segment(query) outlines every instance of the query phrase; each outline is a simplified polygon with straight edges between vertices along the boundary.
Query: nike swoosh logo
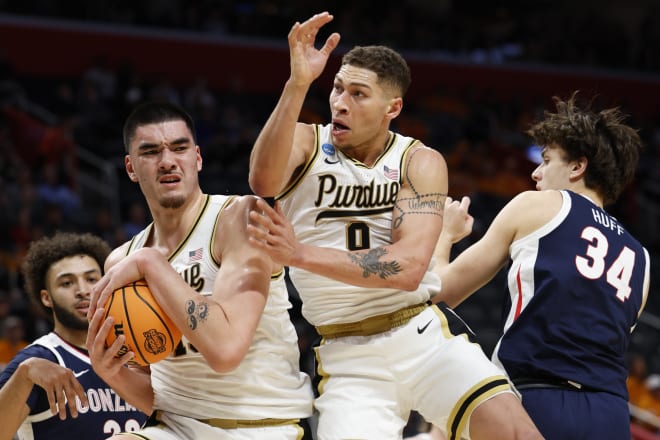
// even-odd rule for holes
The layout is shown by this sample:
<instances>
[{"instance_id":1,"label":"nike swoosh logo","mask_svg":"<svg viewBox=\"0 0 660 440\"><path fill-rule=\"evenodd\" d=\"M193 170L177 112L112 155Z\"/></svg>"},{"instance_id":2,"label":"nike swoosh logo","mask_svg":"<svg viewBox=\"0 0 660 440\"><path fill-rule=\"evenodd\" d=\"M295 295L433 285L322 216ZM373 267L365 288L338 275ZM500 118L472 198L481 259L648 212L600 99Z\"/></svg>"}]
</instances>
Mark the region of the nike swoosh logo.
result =
<instances>
[{"instance_id":1,"label":"nike swoosh logo","mask_svg":"<svg viewBox=\"0 0 660 440\"><path fill-rule=\"evenodd\" d=\"M338 158L336 161L330 161L329 158L326 157L324 160L325 163L330 164L335 164L340 162Z\"/></svg>"},{"instance_id":2,"label":"nike swoosh logo","mask_svg":"<svg viewBox=\"0 0 660 440\"><path fill-rule=\"evenodd\" d=\"M83 370L79 372L74 373L74 376L77 378L81 376L89 371L89 369L84 369L86 370Z\"/></svg>"},{"instance_id":3,"label":"nike swoosh logo","mask_svg":"<svg viewBox=\"0 0 660 440\"><path fill-rule=\"evenodd\" d=\"M431 323L432 321L431 319L430 321L426 323L423 327L418 327L417 330L418 334L421 334L425 332L425 331Z\"/></svg>"}]
</instances>

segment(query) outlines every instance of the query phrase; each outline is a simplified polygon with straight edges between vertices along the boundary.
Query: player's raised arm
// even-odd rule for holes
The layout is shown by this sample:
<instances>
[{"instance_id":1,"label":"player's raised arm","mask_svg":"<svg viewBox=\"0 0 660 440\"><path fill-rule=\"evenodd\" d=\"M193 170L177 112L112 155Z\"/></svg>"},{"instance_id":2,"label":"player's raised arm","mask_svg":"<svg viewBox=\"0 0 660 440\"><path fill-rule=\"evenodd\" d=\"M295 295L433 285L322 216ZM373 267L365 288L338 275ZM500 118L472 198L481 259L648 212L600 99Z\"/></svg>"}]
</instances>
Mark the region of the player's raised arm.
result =
<instances>
[{"instance_id":1,"label":"player's raised arm","mask_svg":"<svg viewBox=\"0 0 660 440\"><path fill-rule=\"evenodd\" d=\"M295 23L288 35L290 55L291 72L276 106L261 131L254 145L250 159L249 184L256 194L265 197L271 197L277 195L289 181L296 168L305 162L308 156L314 135L311 127L304 124L299 124L298 119L307 93L311 84L321 73L325 67L329 56L339 42L339 34L333 32L319 50L314 45L317 34L320 28L333 19L332 15L324 12L315 15L303 23Z\"/></svg>"}]
</instances>

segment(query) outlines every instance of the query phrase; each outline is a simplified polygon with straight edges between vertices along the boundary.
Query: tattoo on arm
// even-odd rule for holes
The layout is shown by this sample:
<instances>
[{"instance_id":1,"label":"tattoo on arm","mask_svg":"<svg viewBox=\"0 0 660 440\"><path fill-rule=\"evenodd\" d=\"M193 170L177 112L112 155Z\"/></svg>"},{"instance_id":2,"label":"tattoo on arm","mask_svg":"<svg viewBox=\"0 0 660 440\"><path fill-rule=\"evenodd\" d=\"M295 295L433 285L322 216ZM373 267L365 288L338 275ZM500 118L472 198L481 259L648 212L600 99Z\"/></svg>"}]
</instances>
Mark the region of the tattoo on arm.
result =
<instances>
[{"instance_id":1,"label":"tattoo on arm","mask_svg":"<svg viewBox=\"0 0 660 440\"><path fill-rule=\"evenodd\" d=\"M380 258L388 252L383 248L374 248L365 253L353 254L348 254L352 261L363 269L363 277L367 278L372 274L378 275L382 280L390 276L395 275L402 270L398 262L396 261L379 261Z\"/></svg>"},{"instance_id":2,"label":"tattoo on arm","mask_svg":"<svg viewBox=\"0 0 660 440\"><path fill-rule=\"evenodd\" d=\"M406 167L405 179L409 184L411 189L414 194L413 197L405 198L398 198L393 209L393 214L392 225L394 229L400 227L406 214L424 214L442 216L444 208L444 202L447 194L441 193L434 193L420 194L409 176L409 166ZM408 163L409 165L417 151L412 153Z\"/></svg>"},{"instance_id":3,"label":"tattoo on arm","mask_svg":"<svg viewBox=\"0 0 660 440\"><path fill-rule=\"evenodd\" d=\"M194 300L188 300L186 303L187 325L191 330L195 330L200 322L204 321L208 318L209 312L209 307L207 303L203 301L196 304Z\"/></svg>"}]
</instances>

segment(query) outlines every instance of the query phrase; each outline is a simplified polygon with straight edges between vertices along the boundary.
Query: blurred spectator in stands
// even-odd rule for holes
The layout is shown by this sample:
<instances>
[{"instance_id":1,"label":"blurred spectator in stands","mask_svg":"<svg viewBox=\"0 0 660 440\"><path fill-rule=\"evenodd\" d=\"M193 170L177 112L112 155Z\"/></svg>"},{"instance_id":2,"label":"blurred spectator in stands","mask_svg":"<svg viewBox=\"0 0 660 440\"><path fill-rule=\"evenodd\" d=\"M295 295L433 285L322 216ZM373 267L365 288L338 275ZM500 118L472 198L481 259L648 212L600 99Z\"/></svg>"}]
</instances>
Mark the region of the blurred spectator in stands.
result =
<instances>
[{"instance_id":1,"label":"blurred spectator in stands","mask_svg":"<svg viewBox=\"0 0 660 440\"><path fill-rule=\"evenodd\" d=\"M127 240L131 238L147 226L148 222L146 210L143 201L135 201L130 204L128 211L128 217L121 226ZM124 242L121 242L116 244L119 245Z\"/></svg>"},{"instance_id":2,"label":"blurred spectator in stands","mask_svg":"<svg viewBox=\"0 0 660 440\"><path fill-rule=\"evenodd\" d=\"M2 334L0 338L0 371L4 368L15 355L22 349L28 345L25 336L25 325L22 318L18 316L11 315L5 319L2 328Z\"/></svg>"},{"instance_id":3,"label":"blurred spectator in stands","mask_svg":"<svg viewBox=\"0 0 660 440\"><path fill-rule=\"evenodd\" d=\"M656 417L660 418L660 374L650 374L646 380L646 388L649 392L644 393L640 396L640 400L637 406L642 409L649 412ZM652 431L660 434L660 428L656 425L649 423L643 423L642 421L641 425Z\"/></svg>"},{"instance_id":4,"label":"blurred spectator in stands","mask_svg":"<svg viewBox=\"0 0 660 440\"><path fill-rule=\"evenodd\" d=\"M63 176L58 163L48 163L43 166L41 180L37 185L37 196L38 202L42 205L48 205L57 204L63 211L64 215L68 218L74 218L81 206L81 201L79 195L67 184L64 176Z\"/></svg>"},{"instance_id":5,"label":"blurred spectator in stands","mask_svg":"<svg viewBox=\"0 0 660 440\"><path fill-rule=\"evenodd\" d=\"M646 381L648 373L647 368L647 361L644 355L638 353L634 353L630 355L629 366L629 374L626 383L629 395L629 402L638 407L641 397L648 392L646 385Z\"/></svg>"}]
</instances>

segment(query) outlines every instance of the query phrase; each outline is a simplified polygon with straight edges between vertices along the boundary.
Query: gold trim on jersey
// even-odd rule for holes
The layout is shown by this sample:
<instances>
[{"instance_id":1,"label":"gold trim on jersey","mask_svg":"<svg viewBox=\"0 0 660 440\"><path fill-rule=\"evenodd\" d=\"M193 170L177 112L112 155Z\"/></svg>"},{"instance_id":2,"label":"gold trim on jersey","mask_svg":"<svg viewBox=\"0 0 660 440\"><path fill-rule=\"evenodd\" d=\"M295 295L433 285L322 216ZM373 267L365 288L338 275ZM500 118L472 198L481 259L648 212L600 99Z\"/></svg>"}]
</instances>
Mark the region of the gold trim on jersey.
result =
<instances>
[{"instance_id":1,"label":"gold trim on jersey","mask_svg":"<svg viewBox=\"0 0 660 440\"><path fill-rule=\"evenodd\" d=\"M329 339L352 336L368 336L381 333L406 324L414 317L420 313L428 307L428 303L414 305L386 314L373 316L357 322L336 324L321 325L316 327L318 334L324 338Z\"/></svg>"},{"instance_id":2,"label":"gold trim on jersey","mask_svg":"<svg viewBox=\"0 0 660 440\"><path fill-rule=\"evenodd\" d=\"M320 141L320 124L313 124L314 136L314 145L315 147L310 157L297 177L288 185L284 189L281 193L275 196L276 200L282 199L292 192L298 185L309 171L314 163L319 154L321 148Z\"/></svg>"},{"instance_id":3,"label":"gold trim on jersey","mask_svg":"<svg viewBox=\"0 0 660 440\"><path fill-rule=\"evenodd\" d=\"M150 232L153 226L153 222L150 223L150 224L146 226L144 230L139 232L132 237L127 248L124 256L128 256L134 249L133 247L135 243L138 238L139 237L150 234Z\"/></svg>"},{"instance_id":4,"label":"gold trim on jersey","mask_svg":"<svg viewBox=\"0 0 660 440\"><path fill-rule=\"evenodd\" d=\"M218 225L220 216L223 212L225 208L229 205L230 201L234 200L236 196L232 196L234 195L228 197L220 208L216 216L211 236L209 243L210 255L211 259L218 269L222 264L216 260L214 252L213 252L216 234L217 225Z\"/></svg>"},{"instance_id":5,"label":"gold trim on jersey","mask_svg":"<svg viewBox=\"0 0 660 440\"><path fill-rule=\"evenodd\" d=\"M358 160L354 158L345 155L355 166L363 168L372 169L376 168L378 164L386 155L396 142L397 135L391 131L388 131L388 138L385 144L385 148L374 162L373 165L369 166Z\"/></svg>"},{"instance_id":6,"label":"gold trim on jersey","mask_svg":"<svg viewBox=\"0 0 660 440\"><path fill-rule=\"evenodd\" d=\"M205 198L204 202L197 215L197 217L185 237L171 254L168 258L168 261L173 261L178 254L185 246L187 242L192 235L195 229L201 220L205 211L209 204L211 197L207 194L204 195Z\"/></svg>"},{"instance_id":7,"label":"gold trim on jersey","mask_svg":"<svg viewBox=\"0 0 660 440\"><path fill-rule=\"evenodd\" d=\"M401 172L399 178L399 183L402 184L403 182L403 177L406 173L407 168L406 167L406 160L410 151L414 145L416 145L420 141L416 139L412 139L406 148L401 156L400 164L400 168Z\"/></svg>"}]
</instances>

